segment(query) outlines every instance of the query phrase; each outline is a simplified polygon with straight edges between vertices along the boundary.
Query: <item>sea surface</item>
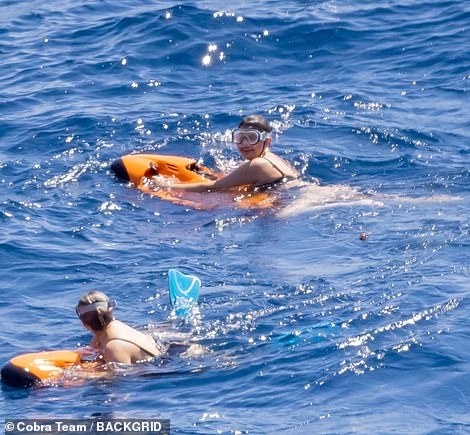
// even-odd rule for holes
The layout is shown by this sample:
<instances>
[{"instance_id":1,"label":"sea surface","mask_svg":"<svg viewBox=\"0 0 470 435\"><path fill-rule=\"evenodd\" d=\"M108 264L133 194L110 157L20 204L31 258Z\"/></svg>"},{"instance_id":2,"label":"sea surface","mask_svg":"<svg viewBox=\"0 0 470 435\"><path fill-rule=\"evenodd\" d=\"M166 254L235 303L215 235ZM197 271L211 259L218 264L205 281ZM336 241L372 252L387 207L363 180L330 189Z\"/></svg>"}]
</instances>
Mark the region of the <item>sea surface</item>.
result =
<instances>
[{"instance_id":1,"label":"sea surface","mask_svg":"<svg viewBox=\"0 0 470 435\"><path fill-rule=\"evenodd\" d=\"M470 2L462 0L217 1L71 0L1 0L0 11L0 365L22 352L81 347L91 340L73 311L80 294L99 288L116 300L118 318L175 343L198 343L200 354L175 353L102 379L70 379L51 387L20 390L4 386L0 389L0 418L170 418L172 434L470 434L470 232ZM272 210L242 209L230 203L206 210L195 210L150 196L116 180L108 166L123 154L142 152L189 156L217 170L229 170L240 160L230 140L230 131L250 112L268 117L274 126L273 151L295 164L306 186L293 191ZM198 309L185 319L176 318L169 305L167 275L169 267L199 276L203 283Z\"/></svg>"}]
</instances>

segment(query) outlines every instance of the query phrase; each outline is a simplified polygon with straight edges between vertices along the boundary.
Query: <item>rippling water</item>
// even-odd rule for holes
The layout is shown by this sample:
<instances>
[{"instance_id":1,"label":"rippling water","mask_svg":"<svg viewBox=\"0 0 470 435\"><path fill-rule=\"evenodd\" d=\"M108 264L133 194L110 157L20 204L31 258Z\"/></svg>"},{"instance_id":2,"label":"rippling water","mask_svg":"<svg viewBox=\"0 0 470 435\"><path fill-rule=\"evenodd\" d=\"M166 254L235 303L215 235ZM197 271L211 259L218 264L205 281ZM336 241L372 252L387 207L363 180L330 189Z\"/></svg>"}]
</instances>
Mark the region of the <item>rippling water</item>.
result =
<instances>
[{"instance_id":1,"label":"rippling water","mask_svg":"<svg viewBox=\"0 0 470 435\"><path fill-rule=\"evenodd\" d=\"M470 251L469 246L469 157L470 7L464 1L319 1L221 2L78 1L21 2L7 0L0 3L0 203L1 326L2 364L14 355L31 350L74 347L90 339L75 317L73 307L81 293L98 287L118 299L120 317L133 325L173 336L188 334L205 349L204 354L187 358L177 354L108 379L88 380L78 385L23 391L2 388L0 402L3 417L169 417L174 433L465 433L470 431L468 364ZM233 167L239 157L229 142L228 130L253 111L271 118L275 131L274 150L298 166L306 183L274 210L261 211L230 208L199 212L143 195L113 179L108 165L122 154L137 151L187 155L219 170ZM203 283L198 314L184 323L173 320L168 304L166 272L171 266L199 276Z\"/></svg>"}]
</instances>

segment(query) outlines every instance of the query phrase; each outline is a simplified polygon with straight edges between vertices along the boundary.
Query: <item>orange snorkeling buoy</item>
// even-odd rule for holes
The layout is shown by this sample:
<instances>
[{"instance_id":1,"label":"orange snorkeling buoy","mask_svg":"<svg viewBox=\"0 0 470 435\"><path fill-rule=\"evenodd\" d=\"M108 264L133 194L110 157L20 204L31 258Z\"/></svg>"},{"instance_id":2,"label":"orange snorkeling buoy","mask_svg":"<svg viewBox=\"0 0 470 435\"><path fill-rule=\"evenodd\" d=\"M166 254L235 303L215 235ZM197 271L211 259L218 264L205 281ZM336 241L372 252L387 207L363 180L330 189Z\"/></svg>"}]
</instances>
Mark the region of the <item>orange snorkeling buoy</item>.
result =
<instances>
[{"instance_id":1,"label":"orange snorkeling buoy","mask_svg":"<svg viewBox=\"0 0 470 435\"><path fill-rule=\"evenodd\" d=\"M242 208L270 208L274 205L275 197L265 192L250 192L244 187L228 192L206 192L200 193L171 190L171 182L168 189L160 188L155 190L148 181L154 176L159 175L181 183L194 183L217 179L223 175L201 165L191 158L168 155L146 154L132 154L121 157L111 164L111 171L121 180L132 183L136 187L143 192L180 205L189 206L195 209L209 209L233 205Z\"/></svg>"},{"instance_id":2,"label":"orange snorkeling buoy","mask_svg":"<svg viewBox=\"0 0 470 435\"><path fill-rule=\"evenodd\" d=\"M217 174L208 168L197 164L195 160L190 158L168 155L144 154L133 154L126 155L114 161L111 166L111 169L117 177L126 181L131 182L138 187L141 183L143 177L150 178L155 175L161 175L167 177L174 177L184 183L200 182L208 179L212 180L218 178Z\"/></svg>"},{"instance_id":3,"label":"orange snorkeling buoy","mask_svg":"<svg viewBox=\"0 0 470 435\"><path fill-rule=\"evenodd\" d=\"M3 383L15 387L29 387L45 383L53 382L59 379L67 368L82 365L81 357L78 352L66 350L57 350L53 351L48 351L24 354L13 358L1 369L1 379ZM82 363L86 365L91 363Z\"/></svg>"}]
</instances>

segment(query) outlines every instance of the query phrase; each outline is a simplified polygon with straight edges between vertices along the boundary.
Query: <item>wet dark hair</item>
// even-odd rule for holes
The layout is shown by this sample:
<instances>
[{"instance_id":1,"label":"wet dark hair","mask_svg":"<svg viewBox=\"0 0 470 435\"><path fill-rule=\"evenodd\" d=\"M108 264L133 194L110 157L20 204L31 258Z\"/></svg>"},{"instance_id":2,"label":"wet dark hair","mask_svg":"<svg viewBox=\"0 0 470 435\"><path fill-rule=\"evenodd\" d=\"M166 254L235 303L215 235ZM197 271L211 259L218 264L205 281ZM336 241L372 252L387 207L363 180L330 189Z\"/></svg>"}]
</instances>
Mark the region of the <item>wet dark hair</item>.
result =
<instances>
[{"instance_id":1,"label":"wet dark hair","mask_svg":"<svg viewBox=\"0 0 470 435\"><path fill-rule=\"evenodd\" d=\"M253 114L245 117L240 123L239 128L253 128L261 132L268 132L268 133L272 131L272 127L270 125L268 120L262 116L257 114Z\"/></svg>"},{"instance_id":2,"label":"wet dark hair","mask_svg":"<svg viewBox=\"0 0 470 435\"><path fill-rule=\"evenodd\" d=\"M97 331L105 329L110 322L114 320L113 305L110 301L107 295L99 291L93 291L81 296L76 308L77 314L84 325L88 326L93 330ZM96 309L91 310L80 315L80 308L92 305L97 304Z\"/></svg>"}]
</instances>

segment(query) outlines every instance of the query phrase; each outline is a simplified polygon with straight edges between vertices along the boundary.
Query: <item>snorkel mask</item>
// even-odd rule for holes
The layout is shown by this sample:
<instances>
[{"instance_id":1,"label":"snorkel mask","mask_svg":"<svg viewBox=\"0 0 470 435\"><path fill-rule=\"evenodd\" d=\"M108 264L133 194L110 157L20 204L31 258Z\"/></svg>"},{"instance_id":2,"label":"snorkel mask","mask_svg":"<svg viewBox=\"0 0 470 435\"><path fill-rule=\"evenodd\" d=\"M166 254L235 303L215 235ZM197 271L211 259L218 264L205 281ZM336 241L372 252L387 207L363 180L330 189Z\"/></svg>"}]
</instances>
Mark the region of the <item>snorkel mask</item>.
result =
<instances>
[{"instance_id":1,"label":"snorkel mask","mask_svg":"<svg viewBox=\"0 0 470 435\"><path fill-rule=\"evenodd\" d=\"M262 140L266 140L270 135L266 132L260 132L259 130L252 128L238 128L232 131L232 141L238 145L244 142L250 145L253 145L257 143Z\"/></svg>"}]
</instances>

